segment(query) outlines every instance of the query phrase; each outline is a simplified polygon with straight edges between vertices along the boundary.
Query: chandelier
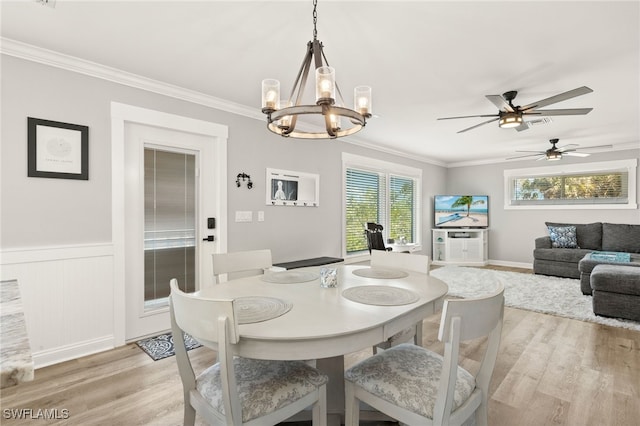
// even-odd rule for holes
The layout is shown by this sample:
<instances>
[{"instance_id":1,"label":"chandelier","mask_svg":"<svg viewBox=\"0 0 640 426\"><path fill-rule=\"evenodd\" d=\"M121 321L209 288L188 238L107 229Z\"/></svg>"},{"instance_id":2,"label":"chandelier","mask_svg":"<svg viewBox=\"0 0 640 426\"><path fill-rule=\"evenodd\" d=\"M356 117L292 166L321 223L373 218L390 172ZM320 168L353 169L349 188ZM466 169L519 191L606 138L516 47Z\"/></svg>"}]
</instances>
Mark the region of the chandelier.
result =
<instances>
[{"instance_id":1,"label":"chandelier","mask_svg":"<svg viewBox=\"0 0 640 426\"><path fill-rule=\"evenodd\" d=\"M267 126L270 131L285 137L289 137L305 139L330 139L351 135L361 130L366 124L366 120L371 117L371 88L367 86L359 86L354 89L354 109L346 108L344 100L335 79L335 70L329 65L323 50L323 45L317 38L317 0L313 0L313 40L307 43L307 51L288 99L280 100L280 81L273 79L266 79L262 81L262 112L267 115ZM308 79L312 62L315 68L315 85L316 105L301 105L305 86ZM314 116L321 119L319 127L325 126L323 131L308 131L297 128L298 118L303 115Z\"/></svg>"}]
</instances>

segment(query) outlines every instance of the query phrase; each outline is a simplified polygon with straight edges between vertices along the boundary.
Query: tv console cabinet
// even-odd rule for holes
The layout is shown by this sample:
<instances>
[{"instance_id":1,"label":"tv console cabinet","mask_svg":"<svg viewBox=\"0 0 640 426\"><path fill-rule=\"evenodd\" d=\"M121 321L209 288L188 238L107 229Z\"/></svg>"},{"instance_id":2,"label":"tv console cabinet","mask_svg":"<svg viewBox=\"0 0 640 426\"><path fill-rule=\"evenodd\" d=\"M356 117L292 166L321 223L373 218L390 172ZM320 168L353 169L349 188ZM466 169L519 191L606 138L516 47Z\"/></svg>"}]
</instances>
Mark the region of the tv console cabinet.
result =
<instances>
[{"instance_id":1,"label":"tv console cabinet","mask_svg":"<svg viewBox=\"0 0 640 426\"><path fill-rule=\"evenodd\" d=\"M450 228L437 228L432 230L432 263L436 265L444 265L483 266L488 265L488 229Z\"/></svg>"}]
</instances>

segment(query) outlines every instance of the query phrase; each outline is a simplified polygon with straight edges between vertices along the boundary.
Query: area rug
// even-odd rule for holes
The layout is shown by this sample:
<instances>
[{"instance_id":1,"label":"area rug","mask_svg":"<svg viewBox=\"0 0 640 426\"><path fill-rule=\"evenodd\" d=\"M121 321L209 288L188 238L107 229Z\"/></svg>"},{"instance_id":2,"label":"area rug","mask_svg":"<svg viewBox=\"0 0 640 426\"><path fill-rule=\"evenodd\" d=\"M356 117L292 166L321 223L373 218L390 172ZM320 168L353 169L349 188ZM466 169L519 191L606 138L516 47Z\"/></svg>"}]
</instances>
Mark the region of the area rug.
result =
<instances>
[{"instance_id":1,"label":"area rug","mask_svg":"<svg viewBox=\"0 0 640 426\"><path fill-rule=\"evenodd\" d=\"M173 339L171 333L166 333L153 337L140 340L135 343L155 361L175 355L175 351ZM185 333L184 337L187 350L195 349L202 345L192 337Z\"/></svg>"},{"instance_id":2,"label":"area rug","mask_svg":"<svg viewBox=\"0 0 640 426\"><path fill-rule=\"evenodd\" d=\"M505 305L511 307L549 314L590 322L640 331L640 322L596 316L593 312L591 296L583 295L580 289L580 280L522 273L456 266L445 266L431 270L430 275L440 279L449 286L449 295L462 298L477 297L490 292L496 288L498 281L502 282L505 288Z\"/></svg>"}]
</instances>

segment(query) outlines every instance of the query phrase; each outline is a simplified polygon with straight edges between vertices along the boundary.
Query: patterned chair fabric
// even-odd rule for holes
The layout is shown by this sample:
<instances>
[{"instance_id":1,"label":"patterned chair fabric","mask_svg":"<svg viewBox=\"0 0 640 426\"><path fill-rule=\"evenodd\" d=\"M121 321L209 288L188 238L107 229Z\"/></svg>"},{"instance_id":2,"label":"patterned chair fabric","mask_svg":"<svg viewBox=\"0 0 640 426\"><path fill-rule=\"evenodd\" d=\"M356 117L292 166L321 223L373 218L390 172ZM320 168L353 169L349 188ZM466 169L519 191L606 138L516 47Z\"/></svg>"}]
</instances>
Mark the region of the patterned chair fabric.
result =
<instances>
[{"instance_id":1,"label":"patterned chair fabric","mask_svg":"<svg viewBox=\"0 0 640 426\"><path fill-rule=\"evenodd\" d=\"M233 355L240 340L235 304L234 300L216 300L185 293L180 290L176 279L171 279L170 309L172 332L175 344L176 359L184 393L184 425L195 425L196 412L209 424L265 426L279 424L298 412L311 408L313 426L325 426L327 421L326 388L328 377L302 361L257 360L238 357ZM217 351L218 362L196 376L184 343L184 332L189 334L205 346Z\"/></svg>"},{"instance_id":2,"label":"patterned chair fabric","mask_svg":"<svg viewBox=\"0 0 640 426\"><path fill-rule=\"evenodd\" d=\"M361 387L370 393L388 402L433 420L433 412L442 370L443 357L416 345L405 343L386 350L378 355L367 359L345 372L345 379ZM457 374L454 397L454 409L460 407L470 396L476 385L474 376L459 366Z\"/></svg>"},{"instance_id":3,"label":"patterned chair fabric","mask_svg":"<svg viewBox=\"0 0 640 426\"><path fill-rule=\"evenodd\" d=\"M234 366L239 398L241 402L242 414L242 421L246 423L252 420L269 414L313 392L319 387L327 383L328 377L303 362L273 361L259 360L235 357ZM221 416L225 416L223 396L220 373L220 364L215 364L200 374L196 379L196 388L201 394Z\"/></svg>"},{"instance_id":4,"label":"patterned chair fabric","mask_svg":"<svg viewBox=\"0 0 640 426\"><path fill-rule=\"evenodd\" d=\"M406 343L395 346L358 363L345 371L345 426L358 426L361 402L393 418L402 424L423 426L432 425L460 425L475 421L478 426L488 426L488 391L499 348L504 310L504 285L499 282L497 291L486 296L475 298L445 300L442 313L438 338L444 345L444 356L418 346ZM460 342L488 338L478 357L482 360L478 369L473 374L459 365Z\"/></svg>"}]
</instances>

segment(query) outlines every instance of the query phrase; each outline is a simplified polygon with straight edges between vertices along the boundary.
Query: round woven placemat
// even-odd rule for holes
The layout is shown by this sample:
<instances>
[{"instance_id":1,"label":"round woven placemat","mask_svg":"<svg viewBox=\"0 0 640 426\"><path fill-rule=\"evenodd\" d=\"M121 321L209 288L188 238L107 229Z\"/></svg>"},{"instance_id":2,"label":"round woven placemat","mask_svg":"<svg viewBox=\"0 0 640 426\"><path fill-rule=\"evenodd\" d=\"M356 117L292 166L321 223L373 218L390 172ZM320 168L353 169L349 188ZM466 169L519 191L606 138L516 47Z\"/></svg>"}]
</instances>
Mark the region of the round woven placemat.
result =
<instances>
[{"instance_id":1,"label":"round woven placemat","mask_svg":"<svg viewBox=\"0 0 640 426\"><path fill-rule=\"evenodd\" d=\"M359 286L348 288L342 292L343 297L355 302L371 305L386 306L393 306L409 304L413 303L419 300L419 296L415 293L409 290L401 288L389 286Z\"/></svg>"},{"instance_id":2,"label":"round woven placemat","mask_svg":"<svg viewBox=\"0 0 640 426\"><path fill-rule=\"evenodd\" d=\"M319 272L309 271L286 270L288 271L281 271L277 272L267 273L261 276L261 279L266 282L273 283L286 284L307 282L312 281L319 278Z\"/></svg>"},{"instance_id":3,"label":"round woven placemat","mask_svg":"<svg viewBox=\"0 0 640 426\"><path fill-rule=\"evenodd\" d=\"M235 299L236 305L236 309L239 324L247 324L265 321L278 317L288 312L294 306L290 302L277 298L258 296L248 296Z\"/></svg>"},{"instance_id":4,"label":"round woven placemat","mask_svg":"<svg viewBox=\"0 0 640 426\"><path fill-rule=\"evenodd\" d=\"M382 268L362 268L353 270L353 274L359 276L368 278L385 279L394 279L407 277L409 275L407 272L399 270Z\"/></svg>"}]
</instances>

